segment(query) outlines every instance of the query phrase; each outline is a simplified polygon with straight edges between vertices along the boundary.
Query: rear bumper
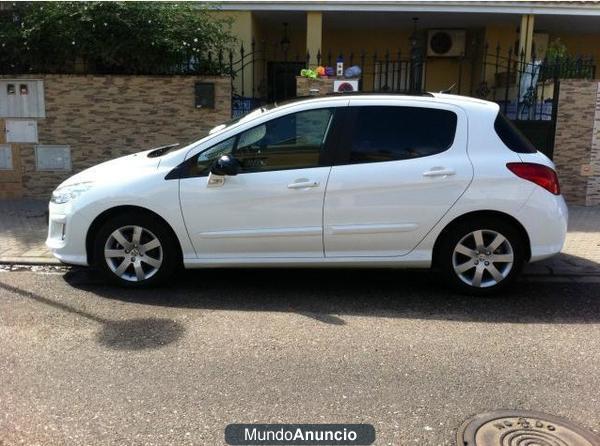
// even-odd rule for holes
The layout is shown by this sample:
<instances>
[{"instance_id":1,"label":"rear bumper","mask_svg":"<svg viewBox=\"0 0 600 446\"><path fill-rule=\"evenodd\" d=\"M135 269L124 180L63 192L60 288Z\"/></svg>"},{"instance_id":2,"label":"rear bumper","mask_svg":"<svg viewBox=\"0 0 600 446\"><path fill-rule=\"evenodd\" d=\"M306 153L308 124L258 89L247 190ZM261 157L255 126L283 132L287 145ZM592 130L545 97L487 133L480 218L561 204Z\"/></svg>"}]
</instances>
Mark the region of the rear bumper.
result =
<instances>
[{"instance_id":1,"label":"rear bumper","mask_svg":"<svg viewBox=\"0 0 600 446\"><path fill-rule=\"evenodd\" d=\"M530 261L535 262L550 257L559 253L563 247L566 238L568 219L568 209L563 197L554 195L541 188L537 187L534 191L525 204L519 212L518 218L524 226L530 239L531 255Z\"/></svg>"}]
</instances>

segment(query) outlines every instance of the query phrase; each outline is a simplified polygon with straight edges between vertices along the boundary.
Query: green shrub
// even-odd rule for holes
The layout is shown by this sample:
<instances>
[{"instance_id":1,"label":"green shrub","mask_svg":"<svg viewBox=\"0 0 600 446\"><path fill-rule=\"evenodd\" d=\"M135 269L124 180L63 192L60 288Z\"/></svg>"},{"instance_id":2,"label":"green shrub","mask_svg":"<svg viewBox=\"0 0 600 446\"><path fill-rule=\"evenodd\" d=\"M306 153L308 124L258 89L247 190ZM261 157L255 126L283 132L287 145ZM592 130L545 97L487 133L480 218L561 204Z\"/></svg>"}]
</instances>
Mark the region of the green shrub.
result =
<instances>
[{"instance_id":1,"label":"green shrub","mask_svg":"<svg viewBox=\"0 0 600 446\"><path fill-rule=\"evenodd\" d=\"M2 66L34 72L78 72L150 73L176 70L180 67L204 68L209 71L216 68L209 66L209 52L216 61L219 50L227 51L235 41L229 32L229 22L216 16L196 3L138 2L101 2L46 2L16 3L2 12L0 19L0 62Z\"/></svg>"}]
</instances>

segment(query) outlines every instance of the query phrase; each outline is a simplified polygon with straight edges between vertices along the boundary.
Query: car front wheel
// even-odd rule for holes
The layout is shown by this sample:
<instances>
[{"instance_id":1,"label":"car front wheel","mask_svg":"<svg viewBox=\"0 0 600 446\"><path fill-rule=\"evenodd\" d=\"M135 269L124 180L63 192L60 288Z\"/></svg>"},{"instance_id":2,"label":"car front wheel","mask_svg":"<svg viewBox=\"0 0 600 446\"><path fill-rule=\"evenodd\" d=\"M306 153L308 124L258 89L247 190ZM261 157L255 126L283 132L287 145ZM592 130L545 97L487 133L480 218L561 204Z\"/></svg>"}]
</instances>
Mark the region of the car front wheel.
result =
<instances>
[{"instance_id":1,"label":"car front wheel","mask_svg":"<svg viewBox=\"0 0 600 446\"><path fill-rule=\"evenodd\" d=\"M173 272L177 263L177 253L173 237L161 222L151 216L140 214L126 214L111 219L102 226L97 235L94 252L96 264L108 279L117 284L129 287L144 287L164 282Z\"/></svg>"}]
</instances>

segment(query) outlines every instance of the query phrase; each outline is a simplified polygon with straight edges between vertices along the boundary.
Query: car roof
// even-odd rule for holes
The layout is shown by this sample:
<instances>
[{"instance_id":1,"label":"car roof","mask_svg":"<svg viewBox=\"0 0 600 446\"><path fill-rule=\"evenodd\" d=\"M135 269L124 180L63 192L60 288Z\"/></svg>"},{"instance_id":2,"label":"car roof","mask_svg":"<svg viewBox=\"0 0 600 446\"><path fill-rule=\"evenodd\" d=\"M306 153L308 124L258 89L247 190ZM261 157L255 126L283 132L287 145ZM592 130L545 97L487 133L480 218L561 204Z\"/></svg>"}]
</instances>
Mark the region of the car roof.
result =
<instances>
[{"instance_id":1,"label":"car roof","mask_svg":"<svg viewBox=\"0 0 600 446\"><path fill-rule=\"evenodd\" d=\"M452 104L467 109L483 109L496 112L500 108L496 103L477 98L452 94L423 92L414 94L398 93L333 93L322 96L317 96L299 97L280 102L274 104L274 110L285 108L299 104L313 103L318 104L321 102L342 101L361 99L372 101L375 100L380 100L384 101L408 99L426 103L441 103Z\"/></svg>"}]
</instances>

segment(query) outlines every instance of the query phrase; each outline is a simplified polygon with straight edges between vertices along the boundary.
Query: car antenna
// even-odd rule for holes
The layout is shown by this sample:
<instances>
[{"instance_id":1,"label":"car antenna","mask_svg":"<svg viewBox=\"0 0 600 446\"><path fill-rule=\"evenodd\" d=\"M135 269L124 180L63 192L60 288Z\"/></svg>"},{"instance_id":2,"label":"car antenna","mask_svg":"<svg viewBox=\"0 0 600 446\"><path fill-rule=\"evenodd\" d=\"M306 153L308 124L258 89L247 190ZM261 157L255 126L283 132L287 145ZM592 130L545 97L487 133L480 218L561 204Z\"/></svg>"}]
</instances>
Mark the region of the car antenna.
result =
<instances>
[{"instance_id":1,"label":"car antenna","mask_svg":"<svg viewBox=\"0 0 600 446\"><path fill-rule=\"evenodd\" d=\"M454 83L448 88L444 90L442 90L438 93L445 94L450 94L456 85L456 83Z\"/></svg>"}]
</instances>

